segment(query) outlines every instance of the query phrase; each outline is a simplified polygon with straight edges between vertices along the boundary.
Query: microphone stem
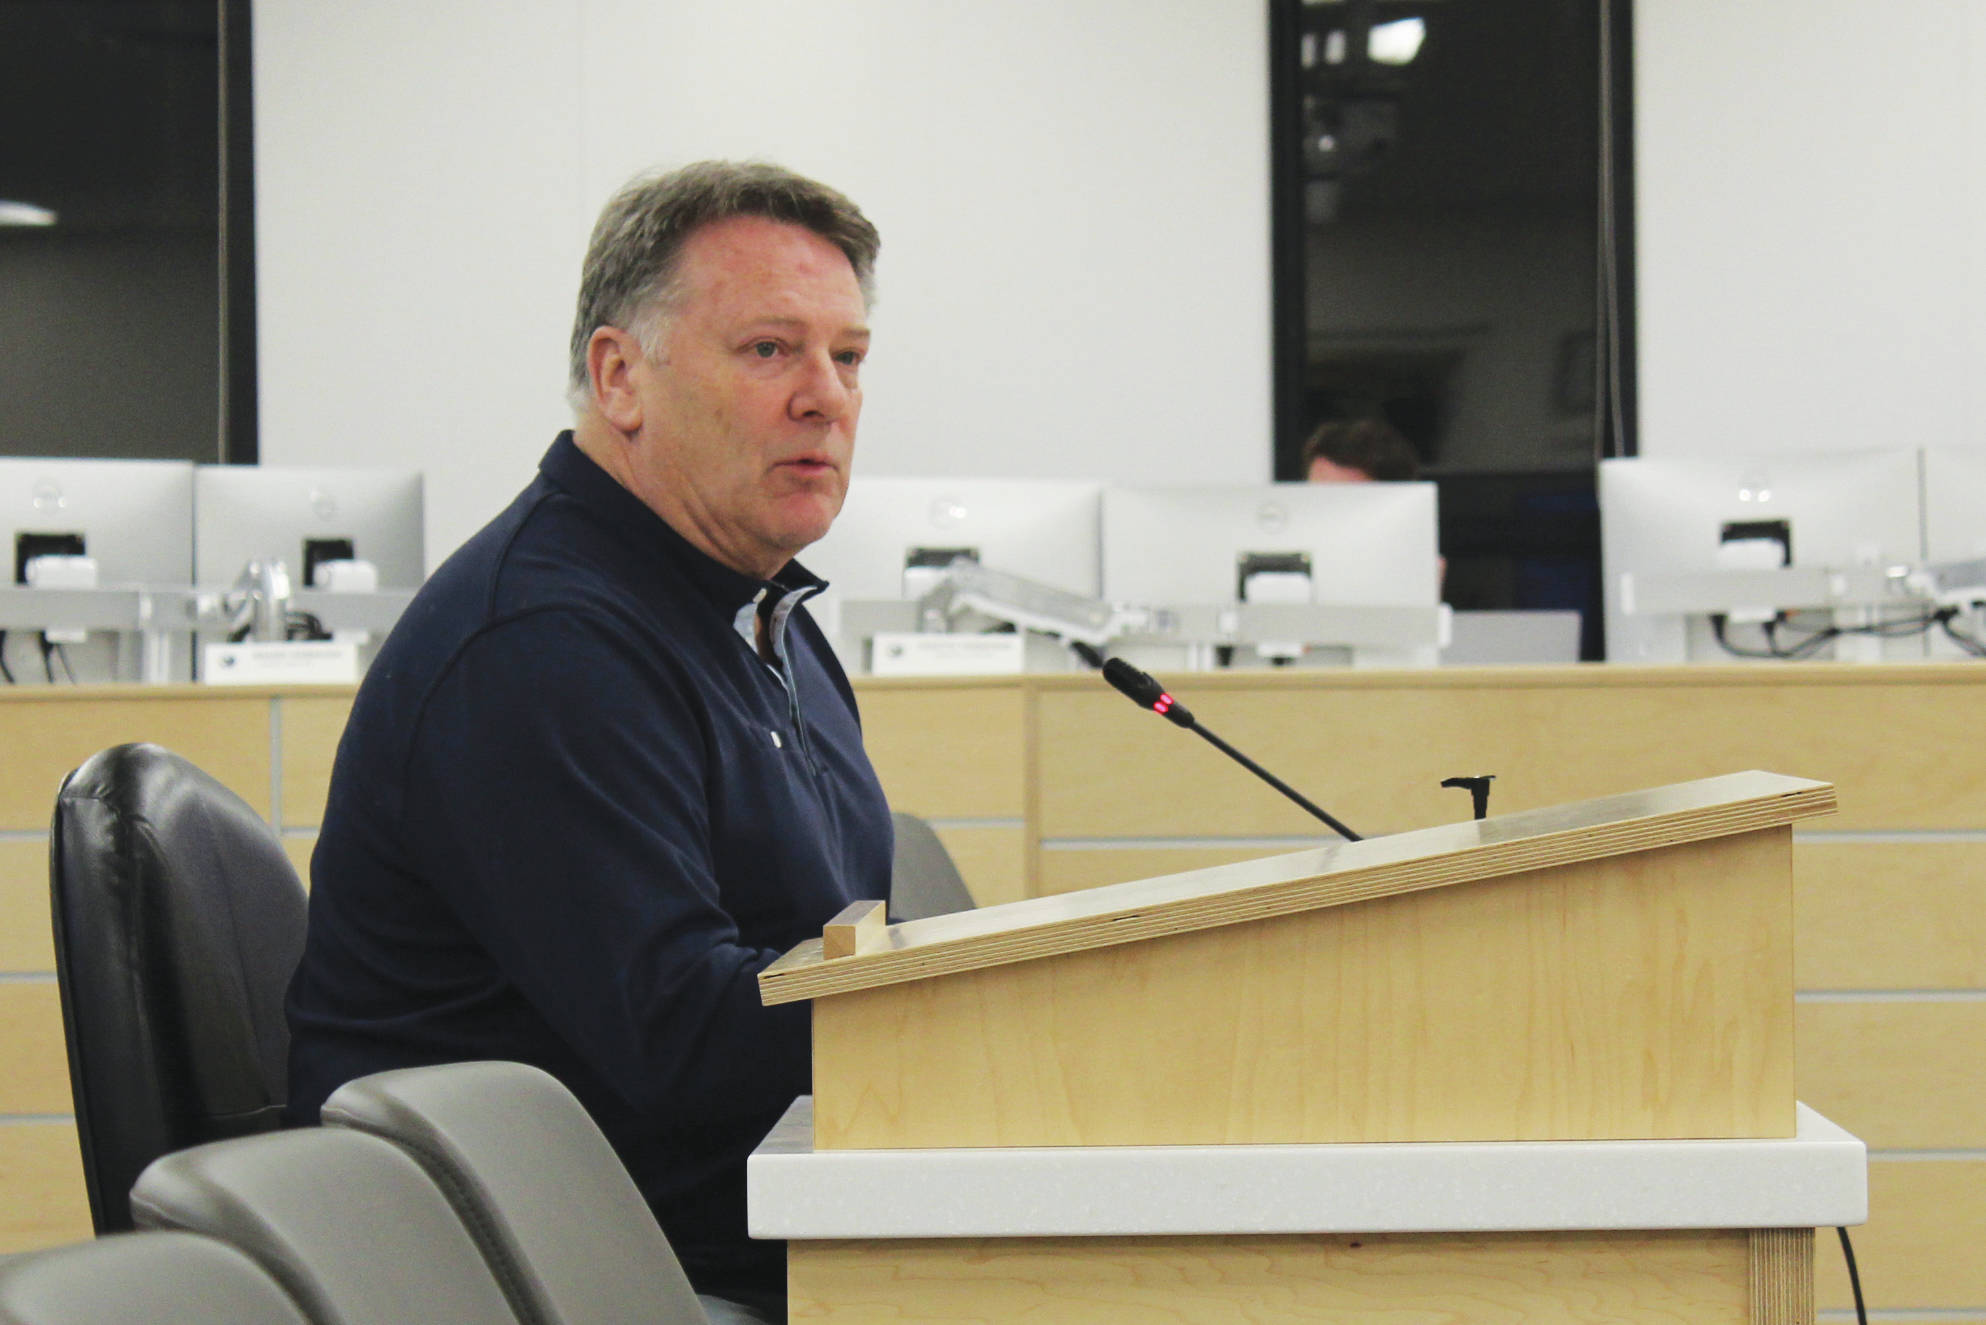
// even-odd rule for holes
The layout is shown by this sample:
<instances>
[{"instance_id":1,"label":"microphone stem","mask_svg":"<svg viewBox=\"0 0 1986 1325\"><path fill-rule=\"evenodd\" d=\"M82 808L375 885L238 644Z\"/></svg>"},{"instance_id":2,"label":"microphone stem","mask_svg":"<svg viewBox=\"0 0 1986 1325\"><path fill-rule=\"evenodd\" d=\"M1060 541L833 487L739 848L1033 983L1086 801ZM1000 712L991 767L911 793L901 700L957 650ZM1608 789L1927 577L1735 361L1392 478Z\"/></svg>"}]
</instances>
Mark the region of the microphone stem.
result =
<instances>
[{"instance_id":1,"label":"microphone stem","mask_svg":"<svg viewBox=\"0 0 1986 1325\"><path fill-rule=\"evenodd\" d=\"M1349 840L1361 840L1360 835L1355 832L1247 756L1224 741L1197 721L1192 724L1191 729L1224 753L1246 767L1315 817Z\"/></svg>"}]
</instances>

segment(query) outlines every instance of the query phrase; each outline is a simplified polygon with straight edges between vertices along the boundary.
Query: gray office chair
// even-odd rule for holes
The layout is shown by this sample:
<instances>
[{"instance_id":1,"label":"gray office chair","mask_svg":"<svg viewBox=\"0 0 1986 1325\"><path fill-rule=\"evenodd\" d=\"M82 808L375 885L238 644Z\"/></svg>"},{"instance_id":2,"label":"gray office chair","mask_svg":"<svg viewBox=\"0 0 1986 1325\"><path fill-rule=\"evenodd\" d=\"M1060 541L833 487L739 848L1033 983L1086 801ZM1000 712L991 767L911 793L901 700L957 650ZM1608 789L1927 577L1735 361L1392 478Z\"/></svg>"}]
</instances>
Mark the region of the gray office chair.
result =
<instances>
[{"instance_id":1,"label":"gray office chair","mask_svg":"<svg viewBox=\"0 0 1986 1325\"><path fill-rule=\"evenodd\" d=\"M120 1233L92 1241L19 1255L0 1264L0 1325L133 1325L311 1325L308 1320L272 1278L236 1249L208 1238L177 1232Z\"/></svg>"},{"instance_id":2,"label":"gray office chair","mask_svg":"<svg viewBox=\"0 0 1986 1325\"><path fill-rule=\"evenodd\" d=\"M891 921L913 920L973 909L976 905L947 849L927 822L918 816L898 811L892 815L895 842L888 911Z\"/></svg>"},{"instance_id":3,"label":"gray office chair","mask_svg":"<svg viewBox=\"0 0 1986 1325\"><path fill-rule=\"evenodd\" d=\"M707 1317L649 1207L597 1125L565 1086L538 1068L506 1062L472 1062L389 1071L358 1079L335 1091L321 1108L324 1124L381 1136L407 1149L437 1182L475 1237L523 1325L615 1325L629 1321L702 1325Z\"/></svg>"},{"instance_id":4,"label":"gray office chair","mask_svg":"<svg viewBox=\"0 0 1986 1325\"><path fill-rule=\"evenodd\" d=\"M410 1320L429 1325L517 1325L517 1319L468 1230L434 1182L405 1151L376 1137L344 1129L307 1128L216 1142L163 1156L144 1169L131 1193L131 1209L140 1227L196 1232L228 1242L248 1255L298 1302L314 1325L386 1325Z\"/></svg>"}]
</instances>

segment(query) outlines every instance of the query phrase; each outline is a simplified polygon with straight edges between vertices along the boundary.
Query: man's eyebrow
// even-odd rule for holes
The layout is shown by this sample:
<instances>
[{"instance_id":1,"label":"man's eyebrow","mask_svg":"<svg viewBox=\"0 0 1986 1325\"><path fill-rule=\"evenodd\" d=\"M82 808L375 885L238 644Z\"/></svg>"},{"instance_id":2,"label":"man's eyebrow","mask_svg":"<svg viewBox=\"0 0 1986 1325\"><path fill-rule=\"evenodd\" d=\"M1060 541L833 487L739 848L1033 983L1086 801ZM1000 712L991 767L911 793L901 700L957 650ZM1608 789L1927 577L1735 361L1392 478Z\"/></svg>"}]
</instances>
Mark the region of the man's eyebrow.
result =
<instances>
[{"instance_id":1,"label":"man's eyebrow","mask_svg":"<svg viewBox=\"0 0 1986 1325\"><path fill-rule=\"evenodd\" d=\"M806 329L812 324L803 318L772 315L749 320L747 325L752 328ZM868 340L872 335L870 327L865 324L851 324L832 333L836 337L844 336Z\"/></svg>"}]
</instances>

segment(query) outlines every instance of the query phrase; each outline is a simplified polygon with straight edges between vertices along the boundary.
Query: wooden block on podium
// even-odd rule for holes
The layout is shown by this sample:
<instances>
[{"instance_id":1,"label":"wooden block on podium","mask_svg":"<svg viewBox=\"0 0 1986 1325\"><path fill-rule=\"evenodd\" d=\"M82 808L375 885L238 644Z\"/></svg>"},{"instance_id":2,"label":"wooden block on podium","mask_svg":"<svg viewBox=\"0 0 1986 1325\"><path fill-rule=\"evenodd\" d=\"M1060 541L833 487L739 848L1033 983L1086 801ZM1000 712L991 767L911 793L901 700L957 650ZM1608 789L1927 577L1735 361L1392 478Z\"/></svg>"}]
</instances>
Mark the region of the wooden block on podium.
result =
<instances>
[{"instance_id":1,"label":"wooden block on podium","mask_svg":"<svg viewBox=\"0 0 1986 1325\"><path fill-rule=\"evenodd\" d=\"M801 945L760 975L767 1003L814 999L814 1142L819 1149L1778 1137L1793 1135L1791 822L1834 810L1831 785L1756 771L896 925L862 953L824 961L818 940Z\"/></svg>"}]
</instances>

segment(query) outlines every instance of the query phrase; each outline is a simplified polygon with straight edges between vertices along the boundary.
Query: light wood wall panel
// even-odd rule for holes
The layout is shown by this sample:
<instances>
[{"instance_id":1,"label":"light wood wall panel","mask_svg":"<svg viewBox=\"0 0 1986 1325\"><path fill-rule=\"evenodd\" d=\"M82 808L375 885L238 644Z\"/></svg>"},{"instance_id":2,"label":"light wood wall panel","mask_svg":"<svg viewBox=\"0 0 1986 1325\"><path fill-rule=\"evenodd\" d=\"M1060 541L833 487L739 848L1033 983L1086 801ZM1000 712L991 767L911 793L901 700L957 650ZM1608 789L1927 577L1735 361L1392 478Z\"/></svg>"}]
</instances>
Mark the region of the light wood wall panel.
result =
<instances>
[{"instance_id":1,"label":"light wood wall panel","mask_svg":"<svg viewBox=\"0 0 1986 1325\"><path fill-rule=\"evenodd\" d=\"M51 980L0 982L0 1046L4 1046L4 1060L0 1060L0 1114L67 1114L72 1108L66 1049L57 985Z\"/></svg>"},{"instance_id":2,"label":"light wood wall panel","mask_svg":"<svg viewBox=\"0 0 1986 1325\"><path fill-rule=\"evenodd\" d=\"M262 815L268 817L271 785L269 696L257 694L222 698L194 687L147 690L111 687L59 687L56 696L12 695L0 707L0 788L0 830L47 829L61 779L92 754L111 745L140 741L156 742L185 757L236 792Z\"/></svg>"},{"instance_id":3,"label":"light wood wall panel","mask_svg":"<svg viewBox=\"0 0 1986 1325\"><path fill-rule=\"evenodd\" d=\"M277 701L280 727L281 818L283 827L316 827L321 823L335 752L351 708L352 693L344 692L333 695L287 696Z\"/></svg>"},{"instance_id":4,"label":"light wood wall panel","mask_svg":"<svg viewBox=\"0 0 1986 1325\"><path fill-rule=\"evenodd\" d=\"M1029 895L1027 875L1028 838L1024 827L952 825L933 829L951 856L977 905L988 906L1021 899Z\"/></svg>"},{"instance_id":5,"label":"light wood wall panel","mask_svg":"<svg viewBox=\"0 0 1986 1325\"><path fill-rule=\"evenodd\" d=\"M0 840L0 972L49 972L53 970L53 950L49 911L49 879L46 841L35 840Z\"/></svg>"},{"instance_id":6,"label":"light wood wall panel","mask_svg":"<svg viewBox=\"0 0 1986 1325\"><path fill-rule=\"evenodd\" d=\"M317 843L317 834L302 835L286 834L281 839L283 848L297 872L306 889L310 887L310 859Z\"/></svg>"},{"instance_id":7,"label":"light wood wall panel","mask_svg":"<svg viewBox=\"0 0 1986 1325\"><path fill-rule=\"evenodd\" d=\"M1986 1236L1986 1159L1896 1160L1875 1156L1870 1163L1870 1221L1849 1230L1869 1311L1945 1310L1975 1312L1986 1318L1986 1256L1981 1253L1982 1236ZM1816 1245L1817 1304L1822 1310L1852 1307L1852 1295L1837 1237L1828 1231Z\"/></svg>"},{"instance_id":8,"label":"light wood wall panel","mask_svg":"<svg viewBox=\"0 0 1986 1325\"><path fill-rule=\"evenodd\" d=\"M1211 728L1363 834L1392 832L1468 817L1467 796L1438 783L1458 774L1495 773L1492 812L1518 810L1752 768L1832 781L1840 787L1841 811L1828 828L1969 829L1986 827L1986 746L1951 711L1976 691L1978 672L1963 666L1853 668L1816 664L1750 668L1470 669L1414 675L1351 672L1178 678L1177 695ZM1131 706L1101 684L1042 677L1037 681L1043 837L1271 836L1308 833L1315 822L1205 743Z\"/></svg>"},{"instance_id":9,"label":"light wood wall panel","mask_svg":"<svg viewBox=\"0 0 1986 1325\"><path fill-rule=\"evenodd\" d=\"M1882 1001L1860 1002L1801 1002L1795 1013L1796 1074L1800 1098L1877 1149L1986 1149L1986 1001Z\"/></svg>"},{"instance_id":10,"label":"light wood wall panel","mask_svg":"<svg viewBox=\"0 0 1986 1325\"><path fill-rule=\"evenodd\" d=\"M0 1121L0 1255L87 1239L93 1235L76 1131L72 1122Z\"/></svg>"},{"instance_id":11,"label":"light wood wall panel","mask_svg":"<svg viewBox=\"0 0 1986 1325\"><path fill-rule=\"evenodd\" d=\"M1832 842L1825 840L1796 840L1796 977L1800 988L1832 990L1901 989L1986 989L1986 842Z\"/></svg>"},{"instance_id":12,"label":"light wood wall panel","mask_svg":"<svg viewBox=\"0 0 1986 1325\"><path fill-rule=\"evenodd\" d=\"M940 681L887 681L871 679L858 683L858 698L863 718L865 745L893 809L931 818L1021 818L1025 814L1028 763L1027 694L1018 680L998 683L952 683Z\"/></svg>"},{"instance_id":13,"label":"light wood wall panel","mask_svg":"<svg viewBox=\"0 0 1986 1325\"><path fill-rule=\"evenodd\" d=\"M870 1322L941 1321L970 1325L1023 1321L1047 1325L1150 1325L1154 1322L1288 1323L1315 1321L1547 1321L1578 1325L1660 1320L1705 1325L1738 1325L1751 1319L1750 1264L1745 1234L1651 1233L1527 1234L1101 1239L987 1239L789 1244L789 1279L794 1317L864 1325Z\"/></svg>"}]
</instances>

